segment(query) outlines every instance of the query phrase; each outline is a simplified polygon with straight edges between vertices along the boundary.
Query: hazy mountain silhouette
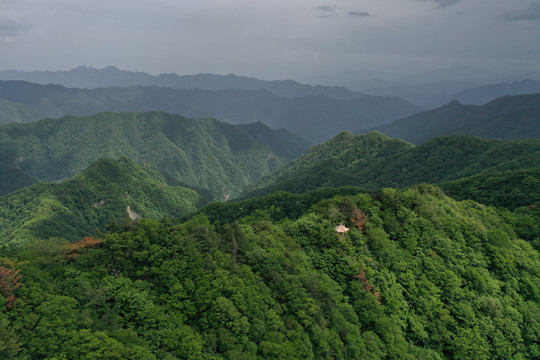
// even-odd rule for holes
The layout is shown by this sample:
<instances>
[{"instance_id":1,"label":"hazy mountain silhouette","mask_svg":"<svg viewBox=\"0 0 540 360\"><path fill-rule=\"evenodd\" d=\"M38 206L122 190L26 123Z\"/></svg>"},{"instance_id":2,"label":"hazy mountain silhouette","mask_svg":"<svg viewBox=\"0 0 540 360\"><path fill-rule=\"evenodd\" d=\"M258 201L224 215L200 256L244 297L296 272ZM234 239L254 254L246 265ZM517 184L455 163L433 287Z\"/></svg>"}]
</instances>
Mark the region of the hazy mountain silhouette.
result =
<instances>
[{"instance_id":1,"label":"hazy mountain silhouette","mask_svg":"<svg viewBox=\"0 0 540 360\"><path fill-rule=\"evenodd\" d=\"M378 127L361 131L363 134L373 130L377 130L391 137L395 137L415 143L420 143L440 135L457 134L468 134L482 137L500 139L540 138L540 94L529 94L531 95L505 96L484 105L466 105L453 101L437 109L419 113L397 120L392 123Z\"/></svg>"},{"instance_id":2,"label":"hazy mountain silhouette","mask_svg":"<svg viewBox=\"0 0 540 360\"><path fill-rule=\"evenodd\" d=\"M68 71L38 71L28 72L12 70L0 71L0 80L22 80L42 84L55 84L70 87L91 89L96 88L114 86L156 86L180 89L195 89L218 90L232 89L253 90L264 89L277 95L288 97L293 97L311 95L324 95L340 99L352 99L366 96L362 93L351 91L345 88L336 86L316 86L301 84L292 80L267 81L245 76L240 76L232 74L224 75L211 74L179 75L172 73L155 76L142 72L133 72L119 69L112 66L100 69L82 66Z\"/></svg>"},{"instance_id":3,"label":"hazy mountain silhouette","mask_svg":"<svg viewBox=\"0 0 540 360\"><path fill-rule=\"evenodd\" d=\"M417 112L423 109L400 99L366 96L355 99L337 99L322 95L290 98L279 96L265 90L254 91L233 89L212 91L196 89L188 90L165 88L154 86L113 87L93 89L84 89L68 88L57 85L42 85L21 81L0 81L0 98L29 106L44 117L60 117L68 114L81 115L90 115L104 111L164 111L194 118L203 117L212 117L232 123L248 123L260 121L275 129L285 128L297 133L303 137L318 142L326 140L345 129L359 129L380 125Z\"/></svg>"}]
</instances>

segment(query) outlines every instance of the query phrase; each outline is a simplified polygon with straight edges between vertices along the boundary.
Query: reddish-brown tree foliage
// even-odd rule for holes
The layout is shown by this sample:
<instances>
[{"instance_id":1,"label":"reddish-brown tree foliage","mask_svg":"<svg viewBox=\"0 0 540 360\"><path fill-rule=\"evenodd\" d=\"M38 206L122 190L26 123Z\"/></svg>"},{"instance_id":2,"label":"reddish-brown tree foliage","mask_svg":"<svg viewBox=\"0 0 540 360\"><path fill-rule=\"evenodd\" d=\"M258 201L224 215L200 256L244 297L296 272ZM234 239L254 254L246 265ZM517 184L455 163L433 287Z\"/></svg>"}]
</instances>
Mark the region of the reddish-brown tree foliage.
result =
<instances>
[{"instance_id":1,"label":"reddish-brown tree foliage","mask_svg":"<svg viewBox=\"0 0 540 360\"><path fill-rule=\"evenodd\" d=\"M362 230L364 225L366 222L368 217L366 213L355 205L352 211L352 216L351 220L359 230Z\"/></svg>"},{"instance_id":2,"label":"reddish-brown tree foliage","mask_svg":"<svg viewBox=\"0 0 540 360\"><path fill-rule=\"evenodd\" d=\"M100 239L96 239L93 237L84 237L83 239L75 243L71 244L68 245L66 252L66 257L69 258L73 258L79 256L81 252L81 250L85 249L94 248L98 247L102 242L102 240Z\"/></svg>"},{"instance_id":3,"label":"reddish-brown tree foliage","mask_svg":"<svg viewBox=\"0 0 540 360\"><path fill-rule=\"evenodd\" d=\"M363 270L360 270L360 272L358 275L354 276L359 279L362 285L362 288L366 291L374 295L376 298L379 305L381 304L380 297L380 292L376 291L373 287L369 282Z\"/></svg>"},{"instance_id":4,"label":"reddish-brown tree foliage","mask_svg":"<svg viewBox=\"0 0 540 360\"><path fill-rule=\"evenodd\" d=\"M9 310L11 310L16 297L14 294L15 290L21 285L19 281L23 277L19 273L20 269L15 270L0 266L0 293L6 298L6 302L5 307Z\"/></svg>"}]
</instances>

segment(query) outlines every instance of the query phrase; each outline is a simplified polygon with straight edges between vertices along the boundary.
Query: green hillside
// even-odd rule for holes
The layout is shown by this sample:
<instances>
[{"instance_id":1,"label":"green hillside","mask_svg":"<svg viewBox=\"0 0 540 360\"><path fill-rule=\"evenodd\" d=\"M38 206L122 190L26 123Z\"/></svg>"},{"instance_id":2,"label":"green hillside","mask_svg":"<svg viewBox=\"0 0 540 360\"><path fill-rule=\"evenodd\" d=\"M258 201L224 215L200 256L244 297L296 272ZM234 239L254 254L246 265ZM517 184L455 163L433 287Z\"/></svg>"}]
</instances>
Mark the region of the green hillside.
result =
<instances>
[{"instance_id":1,"label":"green hillside","mask_svg":"<svg viewBox=\"0 0 540 360\"><path fill-rule=\"evenodd\" d=\"M272 195L273 208L263 208L234 222L211 223L219 217L199 215L183 223L149 220L115 225L101 240L87 239L69 246L51 239L44 245L37 242L23 251L0 247L0 268L3 279L0 318L0 354L3 358L128 359L476 359L531 359L540 357L539 338L540 256L525 238L519 239L515 227L523 216L469 201L457 202L430 185L413 189L385 189L371 195L362 191L319 199L311 193L278 200ZM310 201L302 197L312 197L313 205L294 214L286 212L297 202L307 205ZM341 223L351 229L342 237L333 230ZM284 213L279 222L272 219L279 211Z\"/></svg>"},{"instance_id":2,"label":"green hillside","mask_svg":"<svg viewBox=\"0 0 540 360\"><path fill-rule=\"evenodd\" d=\"M16 103L0 98L0 124L12 123L29 122L38 120L45 117L40 113L36 111L31 107L25 104Z\"/></svg>"},{"instance_id":3,"label":"green hillside","mask_svg":"<svg viewBox=\"0 0 540 360\"><path fill-rule=\"evenodd\" d=\"M307 141L286 131L273 131L260 123L241 125L230 125L208 118L196 120L160 112L132 113L102 113L86 117L67 116L60 119L48 119L26 124L9 124L0 126L0 163L21 169L27 174L42 181L53 181L71 178L79 173L98 158L116 158L126 156L136 161L149 163L160 171L171 184L194 188L209 192L214 199L221 200L236 196L249 184L275 170L293 158L299 156L307 147Z\"/></svg>"},{"instance_id":4,"label":"green hillside","mask_svg":"<svg viewBox=\"0 0 540 360\"><path fill-rule=\"evenodd\" d=\"M417 113L382 126L363 131L364 133L373 130L379 131L391 137L397 137L418 144L438 136L454 134L465 134L494 139L540 138L540 94L532 94L528 95L506 96L494 100L487 104L480 106L461 104L457 101L453 101L437 109Z\"/></svg>"},{"instance_id":5,"label":"green hillside","mask_svg":"<svg viewBox=\"0 0 540 360\"><path fill-rule=\"evenodd\" d=\"M321 186L343 186L350 185L370 188L407 186L422 183L438 183L476 175L499 171L531 169L540 167L540 140L489 140L468 136L449 136L436 138L416 147L401 140L389 138L377 132L355 136L348 132L344 132L328 142L313 147L302 156L281 169L275 174L266 178L254 185L254 189L247 193L246 197L267 194L278 190L282 190L299 193L315 189Z\"/></svg>"},{"instance_id":6,"label":"green hillside","mask_svg":"<svg viewBox=\"0 0 540 360\"><path fill-rule=\"evenodd\" d=\"M47 239L54 237L64 238L71 241L79 239L86 235L105 230L106 225L115 220L123 221L129 217L128 206L132 217L140 216L157 219L182 216L195 211L207 201L194 191L186 188L165 185L163 177L146 165L140 165L124 157L118 160L101 159L93 163L79 175L68 181L60 183L39 183L0 198L0 244L20 244L36 238Z\"/></svg>"},{"instance_id":7,"label":"green hillside","mask_svg":"<svg viewBox=\"0 0 540 360\"><path fill-rule=\"evenodd\" d=\"M447 182L439 184L447 195L459 200L471 199L486 205L501 206L513 210L518 207L527 206L540 209L540 168L524 170L515 170L478 175Z\"/></svg>"}]
</instances>

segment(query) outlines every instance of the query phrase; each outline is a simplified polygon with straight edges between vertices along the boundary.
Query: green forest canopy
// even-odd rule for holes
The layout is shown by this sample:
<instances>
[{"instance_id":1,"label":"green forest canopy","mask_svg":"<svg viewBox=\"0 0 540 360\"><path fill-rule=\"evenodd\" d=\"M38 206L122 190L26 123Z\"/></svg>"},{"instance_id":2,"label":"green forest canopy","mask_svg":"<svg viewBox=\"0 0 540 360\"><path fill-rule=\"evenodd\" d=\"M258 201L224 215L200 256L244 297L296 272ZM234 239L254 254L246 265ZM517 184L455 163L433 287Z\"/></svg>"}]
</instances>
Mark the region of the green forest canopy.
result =
<instances>
[{"instance_id":1,"label":"green forest canopy","mask_svg":"<svg viewBox=\"0 0 540 360\"><path fill-rule=\"evenodd\" d=\"M6 358L212 359L443 359L531 359L540 357L539 279L540 261L523 229L533 225L530 217L468 201L456 202L434 187L425 185L412 189L385 189L372 194L359 190L334 196L329 192L268 198L274 204L232 221L210 221L219 218L219 209L213 208L212 216L198 215L180 223L148 220L115 225L101 240L86 239L71 246L60 241L35 242L24 251L3 247L0 260L7 286L2 291L5 310L0 313L0 355ZM333 230L340 222L351 229L343 238Z\"/></svg>"}]
</instances>

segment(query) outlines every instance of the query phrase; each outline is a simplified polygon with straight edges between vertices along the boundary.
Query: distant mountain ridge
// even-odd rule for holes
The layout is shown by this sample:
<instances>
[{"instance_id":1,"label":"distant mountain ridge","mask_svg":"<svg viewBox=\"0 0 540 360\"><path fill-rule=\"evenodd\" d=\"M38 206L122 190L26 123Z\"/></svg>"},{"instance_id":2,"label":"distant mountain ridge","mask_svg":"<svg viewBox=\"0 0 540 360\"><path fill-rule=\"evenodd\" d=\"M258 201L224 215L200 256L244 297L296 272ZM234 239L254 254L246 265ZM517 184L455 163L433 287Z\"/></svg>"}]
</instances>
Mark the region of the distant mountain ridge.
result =
<instances>
[{"instance_id":1,"label":"distant mountain ridge","mask_svg":"<svg viewBox=\"0 0 540 360\"><path fill-rule=\"evenodd\" d=\"M42 181L54 181L68 179L78 174L99 158L116 158L127 156L135 161L149 163L162 173L170 184L193 188L213 199L222 200L235 196L249 184L273 171L305 151L308 146L305 140L284 130L276 132L259 123L239 125L231 125L208 118L195 120L162 112L102 113L87 117L68 116L58 119L47 119L32 123L0 125L0 162L7 166L17 167L28 175Z\"/></svg>"},{"instance_id":2,"label":"distant mountain ridge","mask_svg":"<svg viewBox=\"0 0 540 360\"><path fill-rule=\"evenodd\" d=\"M224 90L188 90L165 88L154 86L113 87L92 90L69 88L58 85L42 85L21 81L0 81L0 97L14 103L24 104L44 117L60 117L68 114L79 115L90 115L105 111L164 111L192 118L211 117L232 123L249 123L260 121L274 129L285 128L315 142L325 141L344 129L357 129L371 127L390 122L401 117L410 115L422 109L403 100L368 96L355 99L336 99L323 95L288 98L276 95L264 90L251 91L234 89Z\"/></svg>"},{"instance_id":3,"label":"distant mountain ridge","mask_svg":"<svg viewBox=\"0 0 540 360\"><path fill-rule=\"evenodd\" d=\"M171 73L155 76L142 72L133 72L119 69L113 66L100 69L83 66L67 71L36 71L28 72L13 70L0 71L0 80L22 80L42 84L55 84L69 87L90 89L114 86L124 87L131 86L154 86L182 89L224 90L229 89L256 90L263 89L280 96L289 97L298 97L310 95L324 95L339 99L352 99L366 96L363 93L349 90L343 87L335 86L315 86L299 83L293 80L280 80L270 81L260 80L252 77L240 76L232 74L224 75L210 74L182 75Z\"/></svg>"},{"instance_id":4,"label":"distant mountain ridge","mask_svg":"<svg viewBox=\"0 0 540 360\"><path fill-rule=\"evenodd\" d=\"M532 79L524 79L524 80L509 82L485 85L464 90L453 95L451 100L456 100L462 103L467 104L482 105L504 96L511 95L523 95L540 93L540 81Z\"/></svg>"},{"instance_id":5,"label":"distant mountain ridge","mask_svg":"<svg viewBox=\"0 0 540 360\"><path fill-rule=\"evenodd\" d=\"M463 105L455 100L437 109L414 114L385 125L360 131L366 133L375 130L379 131L391 137L397 137L418 144L438 136L453 134L467 134L486 138L499 139L540 138L540 94L536 94L513 96L504 96L482 106L470 105Z\"/></svg>"},{"instance_id":6,"label":"distant mountain ridge","mask_svg":"<svg viewBox=\"0 0 540 360\"><path fill-rule=\"evenodd\" d=\"M362 89L368 94L375 96L392 96L404 99L414 104L430 109L436 108L454 100L458 101L465 104L483 105L499 97L510 95L522 95L540 93L540 81L531 79L524 79L518 81L488 84L480 84L472 82L462 81L442 81L419 84L399 84L383 87Z\"/></svg>"}]
</instances>

